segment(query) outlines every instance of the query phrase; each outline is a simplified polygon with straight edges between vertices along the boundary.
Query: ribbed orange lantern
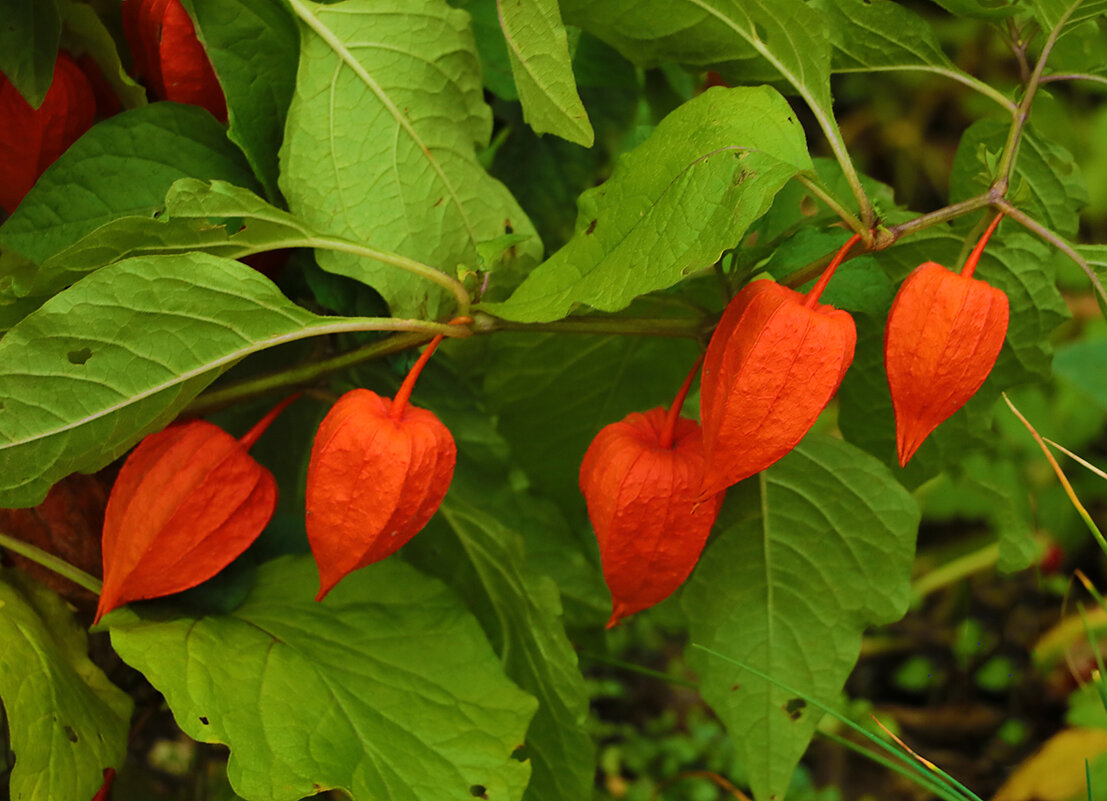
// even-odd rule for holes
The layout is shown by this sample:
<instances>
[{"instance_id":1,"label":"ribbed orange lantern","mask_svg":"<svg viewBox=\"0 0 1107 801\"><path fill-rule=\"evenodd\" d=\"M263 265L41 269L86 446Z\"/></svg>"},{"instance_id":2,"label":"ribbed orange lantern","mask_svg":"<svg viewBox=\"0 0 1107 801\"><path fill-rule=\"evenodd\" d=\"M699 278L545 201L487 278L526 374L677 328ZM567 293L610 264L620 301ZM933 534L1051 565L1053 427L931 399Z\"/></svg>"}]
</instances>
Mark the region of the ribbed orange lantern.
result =
<instances>
[{"instance_id":1,"label":"ribbed orange lantern","mask_svg":"<svg viewBox=\"0 0 1107 801\"><path fill-rule=\"evenodd\" d=\"M96 112L96 100L90 81L66 52L58 51L51 84L41 105L34 110L9 80L0 74L0 207L12 213L41 174L71 145L94 124Z\"/></svg>"},{"instance_id":2,"label":"ribbed orange lantern","mask_svg":"<svg viewBox=\"0 0 1107 801\"><path fill-rule=\"evenodd\" d=\"M856 341L855 325L849 313L818 303L818 299L837 266L860 237L855 235L842 247L807 296L771 281L756 281L743 288L728 305L708 345L703 368L700 401L705 463L700 497L708 497L772 465L797 445L835 394L853 358Z\"/></svg>"},{"instance_id":3,"label":"ribbed orange lantern","mask_svg":"<svg viewBox=\"0 0 1107 801\"><path fill-rule=\"evenodd\" d=\"M1003 215L997 215L974 248L960 275L932 261L920 265L903 283L892 304L885 331L885 364L896 420L898 460L904 467L933 430L959 409L978 391L994 366L1004 342L1009 320L1009 304L1005 293L972 276L985 246Z\"/></svg>"},{"instance_id":4,"label":"ribbed orange lantern","mask_svg":"<svg viewBox=\"0 0 1107 801\"><path fill-rule=\"evenodd\" d=\"M208 57L196 34L194 24L179 0L124 0L122 7L124 33L134 58L136 76L143 79L152 93L159 99L195 105L205 109L222 122L227 122L227 110L224 94Z\"/></svg>"},{"instance_id":5,"label":"ribbed orange lantern","mask_svg":"<svg viewBox=\"0 0 1107 801\"><path fill-rule=\"evenodd\" d=\"M678 416L694 374L693 369L668 413L661 407L633 414L602 429L589 446L581 465L580 484L599 546L604 577L613 597L613 611L607 627L668 597L682 584L696 564L721 507L723 492L701 502L696 500L703 464L701 428L695 421Z\"/></svg>"},{"instance_id":6,"label":"ribbed orange lantern","mask_svg":"<svg viewBox=\"0 0 1107 801\"><path fill-rule=\"evenodd\" d=\"M95 620L127 602L167 595L194 587L218 573L251 545L271 519L277 502L277 486L273 475L248 455L248 450L283 409L294 400L295 395L280 403L239 440L213 424L199 419L177 424L144 438L126 460L114 484L106 508L103 533L104 580Z\"/></svg>"},{"instance_id":7,"label":"ribbed orange lantern","mask_svg":"<svg viewBox=\"0 0 1107 801\"><path fill-rule=\"evenodd\" d=\"M435 414L407 403L417 377L442 338L435 337L409 372L394 400L360 388L346 393L334 405L318 428L310 458L306 494L306 526L310 545L320 573L320 589L315 600L320 600L348 573L382 560L396 551L424 527L441 504L451 483L457 452L451 433Z\"/></svg>"}]
</instances>

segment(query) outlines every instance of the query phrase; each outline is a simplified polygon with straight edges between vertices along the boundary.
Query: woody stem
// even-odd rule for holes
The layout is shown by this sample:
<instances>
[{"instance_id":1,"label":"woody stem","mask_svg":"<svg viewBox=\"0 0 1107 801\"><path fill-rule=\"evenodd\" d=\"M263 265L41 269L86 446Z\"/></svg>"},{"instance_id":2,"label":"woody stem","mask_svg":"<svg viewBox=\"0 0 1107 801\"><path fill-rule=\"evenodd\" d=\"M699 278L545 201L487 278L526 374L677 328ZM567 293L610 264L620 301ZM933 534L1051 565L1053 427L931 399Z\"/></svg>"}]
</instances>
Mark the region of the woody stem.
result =
<instances>
[{"instance_id":1,"label":"woody stem","mask_svg":"<svg viewBox=\"0 0 1107 801\"><path fill-rule=\"evenodd\" d=\"M1005 214L1001 211L995 217L981 236L968 258L961 272L961 276L967 278L972 278L975 269L987 243Z\"/></svg>"},{"instance_id":2,"label":"woody stem","mask_svg":"<svg viewBox=\"0 0 1107 801\"><path fill-rule=\"evenodd\" d=\"M664 449L672 449L676 426L683 405L704 357L701 355L695 362L687 375L668 412L659 442L660 447Z\"/></svg>"},{"instance_id":3,"label":"woody stem","mask_svg":"<svg viewBox=\"0 0 1107 801\"><path fill-rule=\"evenodd\" d=\"M836 269L844 259L850 249L862 238L860 234L854 234L838 251L817 282L805 298L804 307L813 308L830 280Z\"/></svg>"}]
</instances>

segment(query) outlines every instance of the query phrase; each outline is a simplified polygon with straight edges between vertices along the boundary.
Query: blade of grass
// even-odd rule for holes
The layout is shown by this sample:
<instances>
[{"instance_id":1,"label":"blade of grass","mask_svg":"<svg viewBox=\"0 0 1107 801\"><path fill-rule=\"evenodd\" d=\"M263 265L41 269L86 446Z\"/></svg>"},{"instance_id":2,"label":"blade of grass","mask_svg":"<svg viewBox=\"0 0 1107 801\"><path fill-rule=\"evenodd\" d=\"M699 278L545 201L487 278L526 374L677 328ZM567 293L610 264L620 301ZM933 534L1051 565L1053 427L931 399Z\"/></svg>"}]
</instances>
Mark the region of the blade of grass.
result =
<instances>
[{"instance_id":1,"label":"blade of grass","mask_svg":"<svg viewBox=\"0 0 1107 801\"><path fill-rule=\"evenodd\" d=\"M1009 407L1031 434L1044 454L1063 487L1071 503L1085 523L1102 550L1107 554L1107 541L1077 496L1066 476L1046 444L1032 425L1015 406L1007 395L1003 392L1003 397Z\"/></svg>"},{"instance_id":2,"label":"blade of grass","mask_svg":"<svg viewBox=\"0 0 1107 801\"><path fill-rule=\"evenodd\" d=\"M920 772L915 765L907 765L890 759L874 751L848 739L827 731L817 730L816 734L832 742L880 765L900 775L921 787L948 801L962 801L963 795L952 791L940 781L924 772Z\"/></svg>"},{"instance_id":3,"label":"blade of grass","mask_svg":"<svg viewBox=\"0 0 1107 801\"><path fill-rule=\"evenodd\" d=\"M1049 444L1083 466L1090 471L1102 478L1107 479L1107 472L1100 469L1076 454L1070 451L1064 447L1048 438L1042 439Z\"/></svg>"},{"instance_id":4,"label":"blade of grass","mask_svg":"<svg viewBox=\"0 0 1107 801\"><path fill-rule=\"evenodd\" d=\"M921 767L918 763L911 760L912 755L903 753L895 746L845 717L840 713L807 694L792 687L752 667L712 649L697 643L692 643L692 647L742 669L761 679L797 696L856 731L886 751L903 760L914 769L919 776L926 777L937 776L951 793L955 787L961 794L954 793L952 797L943 795L947 798L970 799L974 801L983 801L977 795L937 766L928 763L929 769Z\"/></svg>"}]
</instances>

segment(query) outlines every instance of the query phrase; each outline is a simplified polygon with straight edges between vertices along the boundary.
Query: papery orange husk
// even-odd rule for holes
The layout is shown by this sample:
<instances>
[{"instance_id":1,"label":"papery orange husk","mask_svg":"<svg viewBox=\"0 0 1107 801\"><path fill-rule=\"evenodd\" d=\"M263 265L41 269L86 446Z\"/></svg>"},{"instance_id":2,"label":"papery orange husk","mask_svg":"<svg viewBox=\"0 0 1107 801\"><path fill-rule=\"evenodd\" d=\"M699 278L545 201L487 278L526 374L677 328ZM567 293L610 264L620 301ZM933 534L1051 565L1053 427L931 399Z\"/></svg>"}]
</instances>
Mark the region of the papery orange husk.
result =
<instances>
[{"instance_id":1,"label":"papery orange husk","mask_svg":"<svg viewBox=\"0 0 1107 801\"><path fill-rule=\"evenodd\" d=\"M315 438L309 464L306 495L306 525L310 545L320 573L321 588L315 600L320 600L348 573L381 560L395 552L424 527L441 504L451 482L456 459L456 446L448 429L431 411L405 404L398 420L393 414L394 401L366 389L355 389L342 396L323 419Z\"/></svg>"},{"instance_id":2,"label":"papery orange husk","mask_svg":"<svg viewBox=\"0 0 1107 801\"><path fill-rule=\"evenodd\" d=\"M124 0L122 7L124 33L134 58L136 76L143 79L148 89L159 99L195 105L206 109L222 122L227 122L227 109L224 95L209 59L195 32L195 28L180 0Z\"/></svg>"},{"instance_id":3,"label":"papery orange husk","mask_svg":"<svg viewBox=\"0 0 1107 801\"><path fill-rule=\"evenodd\" d=\"M0 74L0 207L12 213L41 174L71 145L94 124L96 111L96 102L93 90L86 76L67 53L59 50L50 87L39 109L33 109L10 81Z\"/></svg>"},{"instance_id":4,"label":"papery orange husk","mask_svg":"<svg viewBox=\"0 0 1107 801\"><path fill-rule=\"evenodd\" d=\"M760 280L747 285L729 303L709 343L703 367L700 401L704 444L704 473L699 496L708 497L774 464L798 444L833 397L853 359L857 333L849 313L808 299L802 294L775 282Z\"/></svg>"},{"instance_id":5,"label":"papery orange husk","mask_svg":"<svg viewBox=\"0 0 1107 801\"><path fill-rule=\"evenodd\" d=\"M677 419L670 445L662 442L667 413L660 407L641 413L635 413L602 429L590 444L581 465L580 484L599 546L604 577L613 597L613 609L608 628L624 618L664 600L682 584L696 564L722 504L723 492L699 502L696 498L703 466L703 445L700 426L688 418Z\"/></svg>"},{"instance_id":6,"label":"papery orange husk","mask_svg":"<svg viewBox=\"0 0 1107 801\"><path fill-rule=\"evenodd\" d=\"M966 403L981 387L994 365L1002 348L1009 321L1008 299L1004 293L981 280L960 275L934 262L927 262L916 269L903 283L894 300L886 325L884 346L886 371L896 419L897 449L900 465L905 466L932 431Z\"/></svg>"},{"instance_id":7,"label":"papery orange husk","mask_svg":"<svg viewBox=\"0 0 1107 801\"><path fill-rule=\"evenodd\" d=\"M239 441L207 420L193 420L173 425L142 440L126 460L114 484L106 508L103 535L104 581L95 621L113 609L132 601L153 598L186 590L211 578L249 547L271 519L277 502L277 486L273 475L250 456L247 451L271 422L294 398L290 397L273 409Z\"/></svg>"}]
</instances>

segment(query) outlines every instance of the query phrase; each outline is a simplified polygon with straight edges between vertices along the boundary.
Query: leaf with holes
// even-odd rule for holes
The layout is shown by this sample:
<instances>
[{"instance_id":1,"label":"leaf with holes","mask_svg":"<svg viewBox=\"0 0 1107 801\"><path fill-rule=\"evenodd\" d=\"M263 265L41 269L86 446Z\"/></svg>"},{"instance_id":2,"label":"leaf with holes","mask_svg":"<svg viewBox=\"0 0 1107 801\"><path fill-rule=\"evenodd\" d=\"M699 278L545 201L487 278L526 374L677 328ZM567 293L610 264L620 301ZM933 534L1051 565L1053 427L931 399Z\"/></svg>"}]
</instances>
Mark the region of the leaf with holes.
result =
<instances>
[{"instance_id":1,"label":"leaf with holes","mask_svg":"<svg viewBox=\"0 0 1107 801\"><path fill-rule=\"evenodd\" d=\"M261 566L251 593L233 613L195 617L176 615L166 620L123 609L104 619L121 658L142 672L165 697L183 731L197 740L229 745L228 775L236 793L246 798L291 801L329 789L341 789L356 800L429 801L475 796L502 801L518 801L527 783L531 766L512 758L535 711L535 700L510 682L473 617L447 587L392 558L352 574L319 604L312 600L318 579L311 557L284 557Z\"/></svg>"},{"instance_id":2,"label":"leaf with holes","mask_svg":"<svg viewBox=\"0 0 1107 801\"><path fill-rule=\"evenodd\" d=\"M10 799L89 799L103 783L103 770L123 765L133 700L115 686L88 658L88 637L59 596L18 571L2 571L0 577L0 697L5 707L15 764L10 776Z\"/></svg>"},{"instance_id":3,"label":"leaf with holes","mask_svg":"<svg viewBox=\"0 0 1107 801\"><path fill-rule=\"evenodd\" d=\"M883 465L847 443L820 436L809 436L792 452L756 478L759 500L744 510L734 503L723 509L719 536L709 547L681 598L693 641L753 667L832 706L859 655L862 631L869 625L894 621L906 611L915 535L920 518L916 503ZM757 799L783 798L795 765L805 750L821 714L786 691L694 648L687 657L701 679L701 693L726 725ZM748 514L724 519L738 510Z\"/></svg>"},{"instance_id":4,"label":"leaf with holes","mask_svg":"<svg viewBox=\"0 0 1107 801\"><path fill-rule=\"evenodd\" d=\"M184 406L224 370L246 356L283 342L344 330L365 330L366 319L319 317L289 302L270 281L243 264L202 254L131 258L102 269L51 299L7 332L0 342L0 507L34 506L41 501L51 484L71 472L96 470L120 456L146 434L166 426Z\"/></svg>"},{"instance_id":5,"label":"leaf with holes","mask_svg":"<svg viewBox=\"0 0 1107 801\"><path fill-rule=\"evenodd\" d=\"M522 269L537 260L542 249L529 220L505 188L482 170L474 149L488 145L492 117L484 99L468 14L448 8L444 0L390 1L350 0L329 5L290 0L300 20L301 52L296 91L290 108L281 155L280 184L292 210L316 228L406 256L453 274L459 264L478 265L477 245L509 232L528 235L528 242L517 246ZM383 295L394 313L431 318L446 310L443 290L387 265L368 265L363 279ZM323 268L349 275L351 255L319 252ZM492 288L512 279L509 272L497 272Z\"/></svg>"},{"instance_id":6,"label":"leaf with holes","mask_svg":"<svg viewBox=\"0 0 1107 801\"><path fill-rule=\"evenodd\" d=\"M749 225L767 210L777 192L795 173L812 168L802 132L787 101L771 87L743 87L732 89L715 88L684 104L664 119L645 142L620 159L610 180L580 196L576 233L568 244L534 270L506 302L484 304L488 311L504 318L528 322L557 320L581 303L606 311L620 311L638 296L674 285L689 273L711 266L724 250L736 246Z\"/></svg>"}]
</instances>

